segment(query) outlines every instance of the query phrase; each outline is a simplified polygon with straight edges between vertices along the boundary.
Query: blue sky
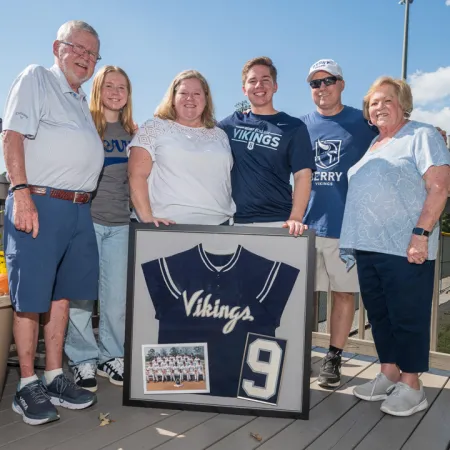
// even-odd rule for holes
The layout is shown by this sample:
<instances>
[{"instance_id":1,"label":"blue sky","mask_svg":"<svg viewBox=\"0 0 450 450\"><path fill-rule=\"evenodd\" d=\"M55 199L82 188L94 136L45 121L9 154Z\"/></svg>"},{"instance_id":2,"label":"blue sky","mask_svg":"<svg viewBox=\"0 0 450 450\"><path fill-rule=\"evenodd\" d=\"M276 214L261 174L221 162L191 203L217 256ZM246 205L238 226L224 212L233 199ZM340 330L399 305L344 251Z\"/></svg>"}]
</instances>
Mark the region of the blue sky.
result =
<instances>
[{"instance_id":1,"label":"blue sky","mask_svg":"<svg viewBox=\"0 0 450 450\"><path fill-rule=\"evenodd\" d=\"M381 75L400 76L402 51L404 10L397 0L188 0L157 1L153 0L89 0L66 1L42 0L3 1L0 19L1 64L0 75L0 112L4 106L10 85L17 74L31 63L49 66L53 65L52 44L59 26L67 20L80 19L94 26L101 38L101 60L97 68L105 64L119 65L128 72L133 84L134 118L139 124L151 116L173 77L182 70L192 68L201 71L211 84L217 119L230 114L237 102L244 99L241 89L240 73L245 62L252 57L264 55L271 57L279 70L279 90L275 98L275 107L297 116L314 109L305 80L309 66L320 58L333 58L342 65L346 82L344 103L360 108L363 96L373 80ZM450 22L450 0L415 0L411 6L410 29L410 45L408 71L416 99L416 118L446 127L450 132L450 60L445 50ZM83 88L89 93L91 85L89 81ZM0 171L5 166L0 156Z\"/></svg>"}]
</instances>

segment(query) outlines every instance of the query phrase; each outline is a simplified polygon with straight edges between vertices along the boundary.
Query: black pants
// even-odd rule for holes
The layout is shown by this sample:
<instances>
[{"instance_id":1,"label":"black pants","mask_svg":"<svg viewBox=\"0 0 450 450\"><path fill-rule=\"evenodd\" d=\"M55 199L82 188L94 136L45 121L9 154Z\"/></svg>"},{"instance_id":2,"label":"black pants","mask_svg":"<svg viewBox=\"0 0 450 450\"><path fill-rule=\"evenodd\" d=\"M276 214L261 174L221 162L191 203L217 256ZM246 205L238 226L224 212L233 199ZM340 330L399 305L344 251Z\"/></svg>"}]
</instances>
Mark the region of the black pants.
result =
<instances>
[{"instance_id":1,"label":"black pants","mask_svg":"<svg viewBox=\"0 0 450 450\"><path fill-rule=\"evenodd\" d=\"M405 257L373 252L357 251L356 256L358 274L362 299L367 312L380 362L397 364L402 371L409 373L426 372L428 368L430 337L430 327L435 261L426 261L422 264L410 264Z\"/></svg>"}]
</instances>

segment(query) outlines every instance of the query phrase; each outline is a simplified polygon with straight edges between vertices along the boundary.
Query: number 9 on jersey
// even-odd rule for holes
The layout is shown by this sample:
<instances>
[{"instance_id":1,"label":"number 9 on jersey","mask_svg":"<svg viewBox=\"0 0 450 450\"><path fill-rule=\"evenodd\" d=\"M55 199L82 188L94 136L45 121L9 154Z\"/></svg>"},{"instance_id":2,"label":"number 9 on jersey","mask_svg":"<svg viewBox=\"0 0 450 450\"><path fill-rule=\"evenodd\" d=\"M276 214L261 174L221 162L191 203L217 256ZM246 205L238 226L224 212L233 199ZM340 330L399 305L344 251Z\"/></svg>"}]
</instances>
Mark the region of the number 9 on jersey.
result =
<instances>
[{"instance_id":1,"label":"number 9 on jersey","mask_svg":"<svg viewBox=\"0 0 450 450\"><path fill-rule=\"evenodd\" d=\"M238 398L270 404L277 405L287 342L283 339L251 333L248 333L243 358L241 374L239 382Z\"/></svg>"}]
</instances>

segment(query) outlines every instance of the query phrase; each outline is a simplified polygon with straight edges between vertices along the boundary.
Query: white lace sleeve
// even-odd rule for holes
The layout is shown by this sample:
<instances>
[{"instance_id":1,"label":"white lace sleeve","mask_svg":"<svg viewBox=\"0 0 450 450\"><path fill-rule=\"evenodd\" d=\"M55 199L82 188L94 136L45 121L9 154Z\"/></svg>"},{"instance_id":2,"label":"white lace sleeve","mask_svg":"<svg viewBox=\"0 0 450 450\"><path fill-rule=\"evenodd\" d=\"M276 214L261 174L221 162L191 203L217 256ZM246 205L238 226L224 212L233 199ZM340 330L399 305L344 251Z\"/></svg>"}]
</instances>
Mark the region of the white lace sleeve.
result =
<instances>
[{"instance_id":1,"label":"white lace sleeve","mask_svg":"<svg viewBox=\"0 0 450 450\"><path fill-rule=\"evenodd\" d=\"M148 120L142 125L141 125L130 143L127 147L127 154L129 155L131 147L141 147L147 150L150 154L153 161L155 161L155 146L157 137L164 132L166 125L165 121L161 119L157 118L153 118Z\"/></svg>"}]
</instances>

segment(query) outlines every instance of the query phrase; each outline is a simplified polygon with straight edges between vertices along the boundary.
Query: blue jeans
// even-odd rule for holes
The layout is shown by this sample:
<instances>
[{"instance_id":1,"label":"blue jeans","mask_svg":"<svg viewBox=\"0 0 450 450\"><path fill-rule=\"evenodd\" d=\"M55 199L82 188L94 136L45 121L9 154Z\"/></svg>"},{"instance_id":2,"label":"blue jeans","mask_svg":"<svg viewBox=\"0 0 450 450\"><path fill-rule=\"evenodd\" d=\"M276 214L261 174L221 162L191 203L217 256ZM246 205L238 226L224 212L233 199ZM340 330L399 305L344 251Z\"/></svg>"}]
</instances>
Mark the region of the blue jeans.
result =
<instances>
[{"instance_id":1,"label":"blue jeans","mask_svg":"<svg viewBox=\"0 0 450 450\"><path fill-rule=\"evenodd\" d=\"M70 301L70 308L69 321L65 345L65 352L69 359L69 365L73 366L83 363L97 363L101 364L108 360L118 357L123 358L124 354L125 317L129 226L106 226L94 224L99 254L100 269L98 298L100 311L99 338L97 344L92 327L93 302L85 300Z\"/></svg>"}]
</instances>

